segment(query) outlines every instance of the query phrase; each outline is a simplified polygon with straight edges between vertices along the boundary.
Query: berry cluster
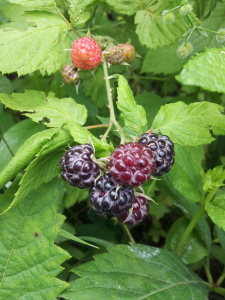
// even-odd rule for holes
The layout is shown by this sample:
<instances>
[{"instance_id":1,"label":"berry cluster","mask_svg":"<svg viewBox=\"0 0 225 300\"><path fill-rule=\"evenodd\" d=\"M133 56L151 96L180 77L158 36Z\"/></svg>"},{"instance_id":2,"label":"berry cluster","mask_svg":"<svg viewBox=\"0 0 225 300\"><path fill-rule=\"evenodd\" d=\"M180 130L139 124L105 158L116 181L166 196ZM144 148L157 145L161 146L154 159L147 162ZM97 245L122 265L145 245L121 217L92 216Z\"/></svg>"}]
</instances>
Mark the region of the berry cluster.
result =
<instances>
[{"instance_id":1,"label":"berry cluster","mask_svg":"<svg viewBox=\"0 0 225 300\"><path fill-rule=\"evenodd\" d=\"M146 198L136 192L133 188L141 185L153 176L161 176L169 171L174 163L174 145L167 135L158 135L154 133L146 133L141 135L138 141L119 145L112 153L108 159L109 163L103 167L94 157L94 148L89 144L78 145L71 148L65 152L60 162L62 170L62 178L70 184L78 187L82 189L86 188L90 188L90 204L96 213L105 216L115 216L120 221L128 225L134 225L143 221L147 214L148 210L148 204Z\"/></svg>"}]
</instances>

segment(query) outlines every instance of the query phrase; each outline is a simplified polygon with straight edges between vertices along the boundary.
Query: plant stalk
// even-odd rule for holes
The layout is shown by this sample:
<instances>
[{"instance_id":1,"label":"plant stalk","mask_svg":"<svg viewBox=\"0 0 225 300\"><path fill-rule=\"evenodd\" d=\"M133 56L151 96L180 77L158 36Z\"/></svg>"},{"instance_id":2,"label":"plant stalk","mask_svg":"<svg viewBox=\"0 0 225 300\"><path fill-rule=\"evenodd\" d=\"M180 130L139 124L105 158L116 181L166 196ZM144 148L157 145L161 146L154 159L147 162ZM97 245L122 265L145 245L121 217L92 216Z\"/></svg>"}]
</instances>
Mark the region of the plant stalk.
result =
<instances>
[{"instance_id":1,"label":"plant stalk","mask_svg":"<svg viewBox=\"0 0 225 300\"><path fill-rule=\"evenodd\" d=\"M57 12L60 16L69 26L74 33L80 38L81 38L81 35L79 33L72 25L65 17L61 12L59 8L57 7L55 7L55 8Z\"/></svg>"},{"instance_id":2,"label":"plant stalk","mask_svg":"<svg viewBox=\"0 0 225 300\"><path fill-rule=\"evenodd\" d=\"M189 236L196 225L198 221L204 212L206 203L211 201L216 193L219 187L220 186L215 186L208 194L203 203L199 208L198 210L187 227L180 241L176 250L176 254L179 255L180 255L183 247L188 237ZM225 170L224 170L218 179L218 183L220 184L221 183L225 180Z\"/></svg>"},{"instance_id":3,"label":"plant stalk","mask_svg":"<svg viewBox=\"0 0 225 300\"><path fill-rule=\"evenodd\" d=\"M97 125L93 125L84 127L89 130L90 129L100 128L104 127L108 127L111 125L109 124L101 124Z\"/></svg>"},{"instance_id":4,"label":"plant stalk","mask_svg":"<svg viewBox=\"0 0 225 300\"><path fill-rule=\"evenodd\" d=\"M103 63L104 78L106 83L107 96L108 100L108 105L110 112L110 122L109 126L111 126L112 127L113 123L120 134L121 140L122 145L125 141L125 137L123 131L123 130L120 126L116 119L114 109L112 96L110 84L109 80L108 76L109 77L107 65L105 61ZM105 135L104 133L103 139L105 139L109 131L109 128L106 133Z\"/></svg>"},{"instance_id":5,"label":"plant stalk","mask_svg":"<svg viewBox=\"0 0 225 300\"><path fill-rule=\"evenodd\" d=\"M0 136L8 149L11 155L14 156L14 154L11 149L4 137L1 131L1 128L0 130Z\"/></svg>"}]
</instances>

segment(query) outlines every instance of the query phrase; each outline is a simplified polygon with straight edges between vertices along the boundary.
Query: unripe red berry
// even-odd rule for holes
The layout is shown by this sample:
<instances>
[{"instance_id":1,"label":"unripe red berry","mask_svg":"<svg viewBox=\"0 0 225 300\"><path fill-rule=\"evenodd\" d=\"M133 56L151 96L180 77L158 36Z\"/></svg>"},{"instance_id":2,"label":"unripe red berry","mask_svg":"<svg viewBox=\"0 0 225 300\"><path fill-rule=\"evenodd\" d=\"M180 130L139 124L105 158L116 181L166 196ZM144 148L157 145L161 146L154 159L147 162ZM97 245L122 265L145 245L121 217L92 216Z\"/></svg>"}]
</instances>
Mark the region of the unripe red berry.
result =
<instances>
[{"instance_id":1,"label":"unripe red berry","mask_svg":"<svg viewBox=\"0 0 225 300\"><path fill-rule=\"evenodd\" d=\"M86 70L93 69L99 65L101 63L102 53L101 47L99 46L97 42L92 39L88 37L84 37L77 40L72 44L71 59L73 65L78 68L82 70Z\"/></svg>"}]
</instances>

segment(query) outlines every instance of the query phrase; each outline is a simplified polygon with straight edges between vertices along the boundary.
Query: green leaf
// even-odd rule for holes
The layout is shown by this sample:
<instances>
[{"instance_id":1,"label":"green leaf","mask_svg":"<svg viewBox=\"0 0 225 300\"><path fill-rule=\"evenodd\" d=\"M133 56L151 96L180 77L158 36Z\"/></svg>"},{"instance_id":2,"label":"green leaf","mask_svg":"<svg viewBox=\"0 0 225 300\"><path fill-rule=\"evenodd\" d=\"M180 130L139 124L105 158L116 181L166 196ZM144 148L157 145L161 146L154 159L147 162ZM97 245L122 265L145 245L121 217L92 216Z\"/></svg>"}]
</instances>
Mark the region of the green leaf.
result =
<instances>
[{"instance_id":1,"label":"green leaf","mask_svg":"<svg viewBox=\"0 0 225 300\"><path fill-rule=\"evenodd\" d=\"M83 87L86 96L91 98L92 101L97 104L99 108L100 108L104 107L107 103L106 102L107 97L105 85L105 80L103 80L104 76L103 70L101 67L97 67L94 72L94 76L89 72L80 72L81 78L82 79L81 84Z\"/></svg>"},{"instance_id":2,"label":"green leaf","mask_svg":"<svg viewBox=\"0 0 225 300\"><path fill-rule=\"evenodd\" d=\"M41 124L37 124L33 122L29 119L25 119L27 120L23 120L10 128L4 135L4 140L0 141L0 151L1 155L0 166L0 170L4 170L2 169L7 166L7 165L13 157L12 153L15 154L25 141L33 135L45 129L45 126ZM7 144L7 146L4 141L5 140ZM9 147L11 149L11 153L9 149Z\"/></svg>"},{"instance_id":3,"label":"green leaf","mask_svg":"<svg viewBox=\"0 0 225 300\"><path fill-rule=\"evenodd\" d=\"M208 170L206 174L204 174L203 181L204 185L203 186L204 191L207 192L214 188L214 187L218 187L223 186L223 182L222 184L220 180L219 182L218 180L223 171L223 166L217 166L212 170Z\"/></svg>"},{"instance_id":4,"label":"green leaf","mask_svg":"<svg viewBox=\"0 0 225 300\"><path fill-rule=\"evenodd\" d=\"M152 93L145 92L141 94L140 94L135 97L135 101L140 105L143 106L146 112L147 124L148 128L150 128L153 121L155 117L160 109L161 106L164 105L164 101L161 97L156 94Z\"/></svg>"},{"instance_id":5,"label":"green leaf","mask_svg":"<svg viewBox=\"0 0 225 300\"><path fill-rule=\"evenodd\" d=\"M149 49L144 59L141 71L141 73L145 73L146 72L158 74L162 73L167 74L175 73L179 72L188 60L188 58L182 59L177 55L176 51L178 47L180 44L180 42L177 42L174 44L162 47L158 47L155 49Z\"/></svg>"},{"instance_id":6,"label":"green leaf","mask_svg":"<svg viewBox=\"0 0 225 300\"><path fill-rule=\"evenodd\" d=\"M171 169L170 174L172 179L173 185L183 196L195 202L201 201L203 196L202 179L200 174L201 168L196 164L191 155L186 148L179 145L175 145L175 164Z\"/></svg>"},{"instance_id":7,"label":"green leaf","mask_svg":"<svg viewBox=\"0 0 225 300\"><path fill-rule=\"evenodd\" d=\"M186 23L184 22L183 18L180 14L176 14L175 21L171 24L167 24L163 21L162 12L158 10L156 15L152 11L148 9L144 9L138 11L135 17L135 22L137 25L136 31L142 44L154 49L159 46L161 47L167 45L174 43L178 37L182 36L185 31L187 27Z\"/></svg>"},{"instance_id":8,"label":"green leaf","mask_svg":"<svg viewBox=\"0 0 225 300\"><path fill-rule=\"evenodd\" d=\"M61 228L59 234L64 237L79 243L84 244L95 248L99 248L97 247L82 240L82 239L77 237L66 231L62 229Z\"/></svg>"},{"instance_id":9,"label":"green leaf","mask_svg":"<svg viewBox=\"0 0 225 300\"><path fill-rule=\"evenodd\" d=\"M109 156L113 150L114 150L113 145L106 143L108 142L102 141L100 140L90 133L87 129L83 127L78 124L73 123L66 126L69 128L70 133L76 142L80 144L89 143L93 143L95 150L96 156L98 157L102 157Z\"/></svg>"},{"instance_id":10,"label":"green leaf","mask_svg":"<svg viewBox=\"0 0 225 300\"><path fill-rule=\"evenodd\" d=\"M205 248L204 243L200 238L198 232L199 231L195 228L188 237L185 242L181 252L180 256L184 263L189 264L191 264L199 261L208 255L207 249ZM177 248L182 237L190 221L186 218L185 217L181 217L172 225L167 235L166 245L174 252L176 252Z\"/></svg>"},{"instance_id":11,"label":"green leaf","mask_svg":"<svg viewBox=\"0 0 225 300\"><path fill-rule=\"evenodd\" d=\"M64 49L68 48L68 40L67 33L69 28L65 21L57 15L53 13L34 11L26 12L27 22L32 23L36 23L36 27L30 27L26 30L20 31L15 28L14 30L8 30L4 28L0 30L0 39L2 42L0 45L0 70L4 73L18 72L19 76L34 72L35 70L39 70L43 76L45 73L50 74L60 69L66 64L67 53Z\"/></svg>"},{"instance_id":12,"label":"green leaf","mask_svg":"<svg viewBox=\"0 0 225 300\"><path fill-rule=\"evenodd\" d=\"M121 75L114 75L118 77L118 86L117 90L118 96L117 106L121 113L121 115L124 120L126 127L136 133L140 134L146 131L147 129L147 124L146 113L144 109L141 105L137 105L134 99L134 97L126 79Z\"/></svg>"},{"instance_id":13,"label":"green leaf","mask_svg":"<svg viewBox=\"0 0 225 300\"><path fill-rule=\"evenodd\" d=\"M0 93L6 93L8 94L12 93L13 89L13 87L11 81L5 76L0 74Z\"/></svg>"},{"instance_id":14,"label":"green leaf","mask_svg":"<svg viewBox=\"0 0 225 300\"><path fill-rule=\"evenodd\" d=\"M152 125L155 131L160 132L167 135L171 138L173 142L183 145L197 146L198 145L211 143L214 139L209 131L213 131L214 135L223 135L225 132L225 116L221 113L225 109L220 105L208 102L199 102L188 105L180 101L179 102L163 106L155 118Z\"/></svg>"},{"instance_id":15,"label":"green leaf","mask_svg":"<svg viewBox=\"0 0 225 300\"><path fill-rule=\"evenodd\" d=\"M122 245L115 247L109 247L109 252L96 256L94 261L82 265L72 270L83 278L78 279L71 283L70 287L61 295L68 300L77 300L84 299L84 290L85 290L85 300L106 299L130 299L134 300L147 299L155 300L164 299L172 300L176 294L176 299L182 299L183 295L188 299L206 300L208 292L205 282L192 271L174 254L165 250L147 246L135 244L131 244L130 246Z\"/></svg>"},{"instance_id":16,"label":"green leaf","mask_svg":"<svg viewBox=\"0 0 225 300\"><path fill-rule=\"evenodd\" d=\"M59 247L54 246L54 240L58 234L58 231L65 218L61 215L57 214L57 210L62 198L63 191L61 186L57 180L53 180L52 182L29 194L24 201L0 218L0 241L1 257L0 272L1 276L0 283L0 288L1 298L13 300L20 299L33 299L37 300L46 299L56 299L59 294L66 288L67 283L55 278L63 268L59 266L66 260L70 258L70 255ZM0 195L0 201L1 211L6 208L17 187L17 181L6 191L5 195Z\"/></svg>"},{"instance_id":17,"label":"green leaf","mask_svg":"<svg viewBox=\"0 0 225 300\"><path fill-rule=\"evenodd\" d=\"M8 0L8 2L12 3L19 4L26 7L30 7L34 9L43 10L51 10L55 8L56 6L56 4L54 0L34 0L36 1L30 0L22 0L24 1L18 0Z\"/></svg>"},{"instance_id":18,"label":"green leaf","mask_svg":"<svg viewBox=\"0 0 225 300\"><path fill-rule=\"evenodd\" d=\"M214 258L215 258L221 263L225 265L225 253L223 249L219 246L215 245L212 245L211 254Z\"/></svg>"},{"instance_id":19,"label":"green leaf","mask_svg":"<svg viewBox=\"0 0 225 300\"><path fill-rule=\"evenodd\" d=\"M204 53L199 54L190 60L184 67L182 72L175 78L180 82L186 85L190 85L199 86L203 88L214 92L225 93L224 80L224 76L225 70L224 61L225 55L223 49L209 49ZM213 69L213 74L212 72Z\"/></svg>"},{"instance_id":20,"label":"green leaf","mask_svg":"<svg viewBox=\"0 0 225 300\"><path fill-rule=\"evenodd\" d=\"M0 101L11 109L29 113L23 113L34 121L38 122L42 121L46 126L51 127L61 127L65 124L69 122L74 122L78 123L82 125L86 122L87 116L87 111L84 105L77 104L73 98L67 98L59 99L55 97L54 93L50 92L48 96L46 97L45 93L38 91L32 91L28 90L24 93L15 93L11 95L4 94L0 94Z\"/></svg>"},{"instance_id":21,"label":"green leaf","mask_svg":"<svg viewBox=\"0 0 225 300\"><path fill-rule=\"evenodd\" d=\"M51 181L55 177L59 174L60 168L60 160L62 156L62 151L56 151L49 155L49 153L40 156L33 160L29 166L27 167L26 172L21 181L20 186L12 202L5 211L1 212L1 215L5 213L16 205L20 202L32 191L39 188L43 183L47 183Z\"/></svg>"},{"instance_id":22,"label":"green leaf","mask_svg":"<svg viewBox=\"0 0 225 300\"><path fill-rule=\"evenodd\" d=\"M157 187L158 187L160 191L162 191L170 196L174 199L174 205L178 207L178 208L182 210L183 214L191 220L199 209L199 205L181 195L175 188L173 185L172 180L170 174L166 174L163 176L163 180L157 182ZM199 237L203 240L206 247L208 251L208 253L210 253L211 245L211 233L209 225L205 218L206 217L201 216L199 220L196 227L198 231Z\"/></svg>"},{"instance_id":23,"label":"green leaf","mask_svg":"<svg viewBox=\"0 0 225 300\"><path fill-rule=\"evenodd\" d=\"M23 143L23 144L18 150L16 154L11 160L8 164L0 173L0 189L10 180L17 175L17 173L25 167L30 162L46 143L48 143L52 136L58 132L58 129L53 128L35 134L33 135Z\"/></svg>"},{"instance_id":24,"label":"green leaf","mask_svg":"<svg viewBox=\"0 0 225 300\"><path fill-rule=\"evenodd\" d=\"M83 201L88 199L89 194L88 192L70 185L69 186L67 182L66 181L64 185L66 189L64 196L64 206L67 208L69 208L73 206L74 204L79 203Z\"/></svg>"},{"instance_id":25,"label":"green leaf","mask_svg":"<svg viewBox=\"0 0 225 300\"><path fill-rule=\"evenodd\" d=\"M206 202L205 207L206 210L208 214L211 219L216 225L224 230L225 230L225 217L224 219L225 211L225 194L220 194L216 196L215 197L212 201L213 202Z\"/></svg>"},{"instance_id":26,"label":"green leaf","mask_svg":"<svg viewBox=\"0 0 225 300\"><path fill-rule=\"evenodd\" d=\"M116 12L120 14L132 15L136 13L139 10L143 8L147 5L149 1L145 1L137 0L129 1L123 0L119 1L115 0L106 0L107 3L112 6L115 11Z\"/></svg>"},{"instance_id":27,"label":"green leaf","mask_svg":"<svg viewBox=\"0 0 225 300\"><path fill-rule=\"evenodd\" d=\"M76 25L85 23L90 17L91 15L90 11L98 4L104 1L102 0L74 0L69 0L69 10L71 18L72 24L76 26Z\"/></svg>"}]
</instances>

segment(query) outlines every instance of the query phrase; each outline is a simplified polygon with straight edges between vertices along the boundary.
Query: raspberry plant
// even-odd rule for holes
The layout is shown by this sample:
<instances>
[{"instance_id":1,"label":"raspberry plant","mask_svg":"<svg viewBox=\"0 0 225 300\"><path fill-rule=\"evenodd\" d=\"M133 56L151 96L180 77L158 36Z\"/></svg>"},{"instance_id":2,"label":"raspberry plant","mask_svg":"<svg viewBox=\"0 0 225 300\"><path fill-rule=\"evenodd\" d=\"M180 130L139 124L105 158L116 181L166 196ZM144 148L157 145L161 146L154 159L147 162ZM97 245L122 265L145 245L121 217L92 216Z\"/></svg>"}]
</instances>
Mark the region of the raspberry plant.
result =
<instances>
[{"instance_id":1,"label":"raspberry plant","mask_svg":"<svg viewBox=\"0 0 225 300\"><path fill-rule=\"evenodd\" d=\"M225 161L224 70L225 41L224 0L195 1L117 1L113 0L97 1L50 1L6 0L1 2L0 35L0 88L0 250L1 254L0 275L0 299L106 299L182 299L224 299L225 291L225 224L224 165Z\"/></svg>"}]
</instances>

